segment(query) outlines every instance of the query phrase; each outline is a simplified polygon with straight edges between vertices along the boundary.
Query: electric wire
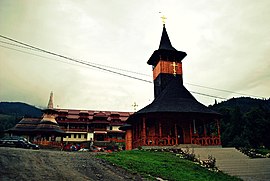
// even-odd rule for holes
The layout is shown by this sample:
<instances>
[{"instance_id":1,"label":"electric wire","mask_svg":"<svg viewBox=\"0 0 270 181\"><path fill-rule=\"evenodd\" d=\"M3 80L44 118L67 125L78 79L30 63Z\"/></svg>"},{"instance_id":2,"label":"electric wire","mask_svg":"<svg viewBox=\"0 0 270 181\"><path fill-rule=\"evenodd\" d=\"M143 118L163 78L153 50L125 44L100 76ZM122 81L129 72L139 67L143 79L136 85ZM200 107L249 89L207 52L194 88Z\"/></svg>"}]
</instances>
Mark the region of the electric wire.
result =
<instances>
[{"instance_id":1,"label":"electric wire","mask_svg":"<svg viewBox=\"0 0 270 181\"><path fill-rule=\"evenodd\" d=\"M9 47L8 47L1 45L0 46L1 47L16 51L23 53L29 54L34 56L38 56L39 57L48 59L61 62L64 63L70 64L73 65L79 65L77 64L72 64L68 62L62 61L57 59L53 59L48 57L43 56L32 53L31 53L24 51ZM201 93L193 91L189 91L192 93L205 96L210 97L221 99L225 99L223 100L227 99L222 97L210 95L209 94ZM145 80L145 82L152 83L151 81Z\"/></svg>"},{"instance_id":2,"label":"electric wire","mask_svg":"<svg viewBox=\"0 0 270 181\"><path fill-rule=\"evenodd\" d=\"M150 76L147 74L145 74L133 71L118 68L100 64L90 62L82 60L80 60L72 58L56 53L39 48L22 42L16 40L2 35L0 35L0 37L16 43L19 43L17 44L11 43L3 41L0 41L0 43L8 44L9 45L36 51L45 53L62 58L71 61L102 70L108 72L116 74L130 78L150 83L154 83L151 81L147 80L129 75L108 69L108 68L117 70L136 74L146 76ZM200 85L190 83L186 83L186 84L203 88L219 91L231 93L256 97L261 97L259 96L251 95L247 94L239 93L232 91L219 89ZM191 92L196 94L215 98L221 99L225 99L227 98L220 97L198 92L190 91ZM50 59L52 58L45 57L35 54L19 50L12 48L8 48L10 49L21 52L26 53L44 58ZM1 47L7 48L9 47L2 46ZM53 60L59 61L60 60L52 59ZM68 62L63 62L66 63ZM105 67L107 68L102 68Z\"/></svg>"},{"instance_id":3,"label":"electric wire","mask_svg":"<svg viewBox=\"0 0 270 181\"><path fill-rule=\"evenodd\" d=\"M0 41L0 43L8 44L9 45L16 46L22 48L28 49L30 50L42 52L52 54L55 56L60 56L60 54L53 53L55 52L50 52L46 50L35 47L13 39L0 35L0 37L7 39L7 40L15 42L21 44L21 45L16 44L3 41ZM128 70L119 68L106 65L90 62L82 60L75 59L73 58L67 57L65 57L70 59L68 60L76 60L84 63L87 64L95 65L101 67L101 66L107 68L113 69L125 72L133 73L134 74L146 76L150 77L150 75L138 72ZM62 56L61 58L63 58Z\"/></svg>"},{"instance_id":4,"label":"electric wire","mask_svg":"<svg viewBox=\"0 0 270 181\"><path fill-rule=\"evenodd\" d=\"M130 78L146 82L148 82L152 83L152 82L147 80L132 76L122 73L116 71L110 70L106 68L100 67L96 65L93 65L85 61L83 61L72 58L56 53L49 51L36 47L27 44L10 38L6 37L2 35L0 35L0 37L4 38L9 40L23 45L40 51L45 53L49 54L62 58L79 63L89 66L108 72L116 74Z\"/></svg>"},{"instance_id":5,"label":"electric wire","mask_svg":"<svg viewBox=\"0 0 270 181\"><path fill-rule=\"evenodd\" d=\"M249 96L254 97L262 98L264 97L248 94L235 92L233 91L221 89L211 87L199 85L198 84L186 83L185 84L189 85L203 88L208 89L219 91L230 93L241 95Z\"/></svg>"},{"instance_id":6,"label":"electric wire","mask_svg":"<svg viewBox=\"0 0 270 181\"><path fill-rule=\"evenodd\" d=\"M117 70L131 73L144 76L150 77L150 75L138 72L128 70L115 67L95 63L81 60L78 60L85 63L86 64L91 64L108 68ZM220 89L204 86L196 84L190 83L185 83L185 84L198 87L204 88L208 89L213 90L224 92L236 94L240 95L244 95L248 96L257 97L261 98L261 96L257 96L243 93L240 93L232 91ZM0 43L8 44L9 45L16 46L21 48L25 48L30 50L39 51L40 53L40 50L26 46L23 46L16 44L3 41L0 41ZM0 35L0 37L10 40L10 41L19 42L19 41L13 39ZM37 55L35 54L35 56L39 56ZM20 44L22 43L21 41ZM24 53L26 53L25 51ZM57 61L59 61L58 59ZM73 63L72 65L74 65Z\"/></svg>"}]
</instances>

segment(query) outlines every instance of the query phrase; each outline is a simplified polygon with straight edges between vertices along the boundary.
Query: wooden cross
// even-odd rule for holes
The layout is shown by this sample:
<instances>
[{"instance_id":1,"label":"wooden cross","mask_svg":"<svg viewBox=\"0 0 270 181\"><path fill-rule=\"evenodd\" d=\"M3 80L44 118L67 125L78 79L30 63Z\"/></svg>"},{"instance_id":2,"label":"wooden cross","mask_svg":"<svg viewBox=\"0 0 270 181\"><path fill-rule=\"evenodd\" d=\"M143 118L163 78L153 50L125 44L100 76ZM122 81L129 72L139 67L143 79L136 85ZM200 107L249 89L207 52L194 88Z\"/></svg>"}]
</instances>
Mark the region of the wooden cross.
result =
<instances>
[{"instance_id":1,"label":"wooden cross","mask_svg":"<svg viewBox=\"0 0 270 181\"><path fill-rule=\"evenodd\" d=\"M131 106L135 109L133 110L136 111L136 107L138 107L138 106L135 101L134 104Z\"/></svg>"},{"instance_id":2,"label":"wooden cross","mask_svg":"<svg viewBox=\"0 0 270 181\"><path fill-rule=\"evenodd\" d=\"M167 19L164 15L160 18L162 19L162 23L165 24L165 20Z\"/></svg>"},{"instance_id":3,"label":"wooden cross","mask_svg":"<svg viewBox=\"0 0 270 181\"><path fill-rule=\"evenodd\" d=\"M173 69L173 74L175 77L177 72L176 71L176 67L178 67L177 63L175 62L172 63Z\"/></svg>"}]
</instances>

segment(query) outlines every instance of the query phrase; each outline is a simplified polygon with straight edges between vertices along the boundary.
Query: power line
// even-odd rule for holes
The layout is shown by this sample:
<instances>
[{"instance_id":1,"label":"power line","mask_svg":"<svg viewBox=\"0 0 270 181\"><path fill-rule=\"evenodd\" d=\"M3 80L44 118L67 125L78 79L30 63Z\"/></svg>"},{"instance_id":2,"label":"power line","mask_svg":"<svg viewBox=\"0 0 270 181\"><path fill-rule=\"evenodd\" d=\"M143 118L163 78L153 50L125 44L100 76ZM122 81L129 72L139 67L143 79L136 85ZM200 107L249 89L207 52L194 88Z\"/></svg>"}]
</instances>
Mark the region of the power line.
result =
<instances>
[{"instance_id":1,"label":"power line","mask_svg":"<svg viewBox=\"0 0 270 181\"><path fill-rule=\"evenodd\" d=\"M215 98L226 100L227 98L216 96L215 96L208 94L198 92L190 91L192 93L205 96Z\"/></svg>"},{"instance_id":2,"label":"power line","mask_svg":"<svg viewBox=\"0 0 270 181\"><path fill-rule=\"evenodd\" d=\"M35 54L20 50L13 48L8 47L0 45L0 47L6 48L12 50L17 51L19 52L28 54L36 56L43 58L44 58L57 61L64 63L68 63L69 65L70 63L56 59L54 59L47 57ZM221 99L226 99L226 98L215 96L203 93L196 92L194 91L189 91L192 93L205 96L210 97ZM153 82L149 81L145 80L145 82L151 83ZM78 65L76 64L71 64L72 65Z\"/></svg>"},{"instance_id":3,"label":"power line","mask_svg":"<svg viewBox=\"0 0 270 181\"><path fill-rule=\"evenodd\" d=\"M0 37L4 38L17 43L24 45L25 46L23 46L16 44L3 41L0 41L0 43L2 43L14 46L31 50L41 52L52 54L55 56L60 56L60 54L57 54L57 55L52 52L47 51L30 45L26 44L10 38L0 35ZM151 77L147 74L146 74L138 72L128 70L115 67L95 63L82 60L73 59L73 58L71 59L75 60L88 64L95 65L101 67L101 66L104 67L121 71L126 72L127 72L139 75ZM70 57L65 57L68 58ZM63 58L62 56L61 58Z\"/></svg>"},{"instance_id":4,"label":"power line","mask_svg":"<svg viewBox=\"0 0 270 181\"><path fill-rule=\"evenodd\" d=\"M10 45L15 46L26 49L36 51L45 53L72 61L78 63L92 67L98 69L108 72L116 74L130 78L146 82L151 83L153 82L151 81L140 78L132 76L122 73L107 69L108 68L126 72L132 73L140 75L149 76L149 75L133 71L122 69L118 68L95 63L89 62L83 60L79 60L65 56L64 56L60 54L49 51L30 45L13 39L2 35L0 35L0 37L1 37L8 40L14 42L19 44L16 44L3 41L0 41L0 43L4 43ZM260 97L258 96L251 95L239 93L232 91L225 90L209 87L195 84L187 83L186 84L199 87L215 90L220 91L237 94L241 95L245 95L249 96ZM210 97L222 99L226 99L227 98L220 97L202 93L189 91L190 92L201 95ZM50 59L51 58L41 56L36 54L34 54L19 50L11 48L8 49L10 49L37 56L44 58ZM7 48L9 47L2 46L2 47ZM55 60L57 59L53 59L51 60ZM68 62L63 62L66 63ZM102 68L105 67L107 68Z\"/></svg>"},{"instance_id":5,"label":"power line","mask_svg":"<svg viewBox=\"0 0 270 181\"><path fill-rule=\"evenodd\" d=\"M263 97L248 94L235 92L233 91L221 89L210 87L199 85L198 84L186 83L188 85L199 87L213 90L225 92L230 93L236 94L249 96L262 98Z\"/></svg>"},{"instance_id":6,"label":"power line","mask_svg":"<svg viewBox=\"0 0 270 181\"><path fill-rule=\"evenodd\" d=\"M240 93L233 91L221 89L205 86L200 85L191 83L185 83L185 84L198 87L204 88L208 89L213 90L224 92L236 94L240 95L244 95L249 96L262 98L259 96L253 95L242 93ZM110 66L108 66L91 62L86 62L88 61L79 60L82 62L91 64L99 66L102 66L108 68L122 71L136 74L145 76L149 76L150 78L150 75L137 72L123 69L118 68ZM32 47L23 46L12 43L7 42L3 41L0 41L0 43L8 44L9 45L16 46L21 48L25 48L31 50L39 51L39 50L31 48ZM31 54L37 56L39 55L33 54ZM197 94L199 94L198 91ZM26 53L28 52L23 52ZM6 46L5 48L7 48ZM14 48L13 50L15 50ZM59 61L58 59L57 61Z\"/></svg>"},{"instance_id":7,"label":"power line","mask_svg":"<svg viewBox=\"0 0 270 181\"><path fill-rule=\"evenodd\" d=\"M255 97L262 98L261 96L252 95L243 93L241 93L233 91L221 89L205 86L200 85L196 84L189 83L185 83L185 84L198 87L204 88L208 89L213 90L230 93L241 95L243 95ZM101 67L105 67L111 69L119 70L120 71L127 72L139 75L150 77L150 75L133 71L128 70L115 67L99 64L91 62L80 60L77 61L83 62L86 64L92 64ZM30 47L26 44L10 38L0 35L1 37L17 43L17 42L21 44L25 44L24 46L16 44L3 41L0 41L0 43L2 43L14 46L31 50L41 52L41 51L36 48ZM36 56L43 57L41 56L36 54L28 53ZM47 57L45 57L48 59L51 59ZM24 52L22 53L26 53L28 52ZM63 62L65 63L67 63L68 62ZM12 49L15 50L17 49ZM52 59L55 60L57 59ZM56 60L59 61L61 60ZM71 64L74 65L76 64ZM6 46L5 48L7 48ZM17 51L19 51L18 49ZM44 56L43 58L45 58ZM60 61L62 62L64 61Z\"/></svg>"},{"instance_id":8,"label":"power line","mask_svg":"<svg viewBox=\"0 0 270 181\"><path fill-rule=\"evenodd\" d=\"M73 65L80 66L77 64L72 64L68 62L63 61L56 59L54 59L47 57L39 55L24 51L13 48L8 47L1 45L0 46L1 47L16 51L23 53L29 54L35 56L37 56L43 58L52 60L57 61L64 63L70 64ZM196 92L194 91L189 91L192 93L205 96L216 98L222 99L226 99L226 98L215 96L203 93ZM152 83L150 80L148 83Z\"/></svg>"},{"instance_id":9,"label":"power line","mask_svg":"<svg viewBox=\"0 0 270 181\"><path fill-rule=\"evenodd\" d=\"M0 46L1 47L12 50L27 54L43 58L50 60L56 61L72 65L74 65L84 67L80 64L71 63L69 62L57 59L50 58L45 56L39 55L32 53L21 50L20 50L13 48L1 45ZM87 68L89 68L88 66Z\"/></svg>"},{"instance_id":10,"label":"power line","mask_svg":"<svg viewBox=\"0 0 270 181\"><path fill-rule=\"evenodd\" d=\"M27 44L10 38L6 37L2 35L0 35L0 37L4 38L17 43L23 45L27 47L29 47L42 52L56 56L62 58L79 63L99 69L105 71L116 74L130 78L146 82L148 82L152 83L152 82L147 80L132 76L122 73L107 69L107 68L100 67L96 65L93 65L85 61L77 60L66 56L49 51L36 47Z\"/></svg>"}]
</instances>

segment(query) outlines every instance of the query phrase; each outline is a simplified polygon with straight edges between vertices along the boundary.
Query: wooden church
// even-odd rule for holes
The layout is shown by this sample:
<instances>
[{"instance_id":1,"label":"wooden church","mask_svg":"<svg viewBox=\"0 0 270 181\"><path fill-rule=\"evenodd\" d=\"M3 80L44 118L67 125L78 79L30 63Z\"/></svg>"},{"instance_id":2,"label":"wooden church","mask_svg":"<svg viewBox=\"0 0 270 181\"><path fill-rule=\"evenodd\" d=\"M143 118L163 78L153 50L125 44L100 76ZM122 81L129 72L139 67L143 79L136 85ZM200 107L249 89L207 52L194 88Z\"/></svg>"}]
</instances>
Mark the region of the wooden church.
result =
<instances>
[{"instance_id":1,"label":"wooden church","mask_svg":"<svg viewBox=\"0 0 270 181\"><path fill-rule=\"evenodd\" d=\"M140 146L170 146L182 144L215 145L221 145L220 136L220 130L219 123L221 115L198 102L188 90L183 85L182 61L187 54L184 52L176 50L172 45L166 30L165 24L163 24L163 30L160 42L159 49L154 51L147 63L153 67L154 97L153 102L142 109L136 112L128 118L126 126L121 128L126 131L126 149L128 150L136 148Z\"/></svg>"}]
</instances>

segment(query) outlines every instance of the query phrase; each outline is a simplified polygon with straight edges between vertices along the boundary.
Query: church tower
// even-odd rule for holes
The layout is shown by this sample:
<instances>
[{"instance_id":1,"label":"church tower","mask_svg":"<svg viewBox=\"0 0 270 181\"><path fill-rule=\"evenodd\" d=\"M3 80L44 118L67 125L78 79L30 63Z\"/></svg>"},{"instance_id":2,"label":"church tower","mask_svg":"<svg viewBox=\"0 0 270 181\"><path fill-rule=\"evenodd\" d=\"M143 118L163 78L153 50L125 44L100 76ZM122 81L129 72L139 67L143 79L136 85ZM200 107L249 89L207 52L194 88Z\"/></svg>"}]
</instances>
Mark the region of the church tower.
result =
<instances>
[{"instance_id":1,"label":"church tower","mask_svg":"<svg viewBox=\"0 0 270 181\"><path fill-rule=\"evenodd\" d=\"M166 30L165 23L163 23L163 28L160 42L158 50L154 51L147 63L153 66L154 94L155 96L153 102L131 115L126 122L128 124L121 129L126 131L126 149L128 150L142 146L172 146L180 144L195 144L204 146L215 145L221 145L219 127L220 114L210 109L196 100L194 96L187 90L183 84L182 61L187 54L184 52L176 50L172 45ZM211 128L216 125L214 129Z\"/></svg>"},{"instance_id":2,"label":"church tower","mask_svg":"<svg viewBox=\"0 0 270 181\"><path fill-rule=\"evenodd\" d=\"M153 66L153 74L154 88L154 92L155 98L163 91L171 80L175 77L177 77L182 83L183 85L182 74L182 59L187 55L186 53L181 51L177 51L172 45L166 30L165 24L163 24L163 30L160 42L159 49L154 51L154 52L150 58L147 63Z\"/></svg>"}]
</instances>

